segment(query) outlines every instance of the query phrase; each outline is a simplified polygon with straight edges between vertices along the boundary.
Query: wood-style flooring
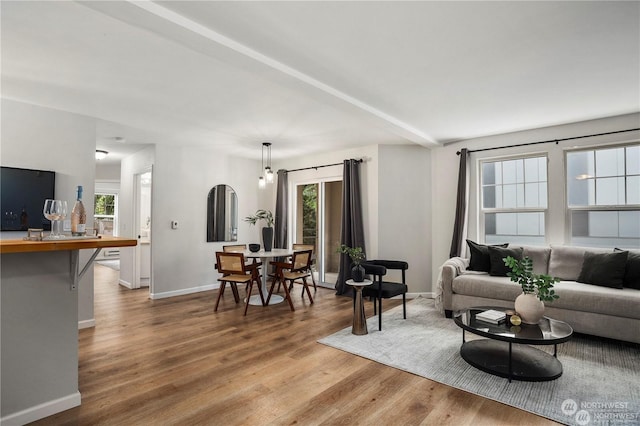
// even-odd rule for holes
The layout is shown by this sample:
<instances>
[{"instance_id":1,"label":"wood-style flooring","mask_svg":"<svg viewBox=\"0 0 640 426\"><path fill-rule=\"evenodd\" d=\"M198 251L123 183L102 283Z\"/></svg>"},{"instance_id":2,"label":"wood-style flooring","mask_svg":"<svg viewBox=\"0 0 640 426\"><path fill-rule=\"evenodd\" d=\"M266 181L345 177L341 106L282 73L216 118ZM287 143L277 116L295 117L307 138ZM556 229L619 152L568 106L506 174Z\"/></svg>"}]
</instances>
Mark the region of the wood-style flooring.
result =
<instances>
[{"instance_id":1,"label":"wood-style flooring","mask_svg":"<svg viewBox=\"0 0 640 426\"><path fill-rule=\"evenodd\" d=\"M148 300L148 289L128 290L118 285L118 272L103 266L95 265L95 328L79 330L79 387L82 397L82 405L39 421L39 425L412 425L539 425L555 423L529 413L319 344L318 339L350 325L352 318L352 299L335 295L333 290L317 289L313 306L301 298L301 287L296 285L294 291L295 313L284 303L268 307L250 306L247 317L242 316L243 305L234 303L231 292L227 291L216 314L213 310L217 290L159 300ZM366 301L367 316L372 315L372 304ZM399 301L386 302L385 309L397 305Z\"/></svg>"}]
</instances>

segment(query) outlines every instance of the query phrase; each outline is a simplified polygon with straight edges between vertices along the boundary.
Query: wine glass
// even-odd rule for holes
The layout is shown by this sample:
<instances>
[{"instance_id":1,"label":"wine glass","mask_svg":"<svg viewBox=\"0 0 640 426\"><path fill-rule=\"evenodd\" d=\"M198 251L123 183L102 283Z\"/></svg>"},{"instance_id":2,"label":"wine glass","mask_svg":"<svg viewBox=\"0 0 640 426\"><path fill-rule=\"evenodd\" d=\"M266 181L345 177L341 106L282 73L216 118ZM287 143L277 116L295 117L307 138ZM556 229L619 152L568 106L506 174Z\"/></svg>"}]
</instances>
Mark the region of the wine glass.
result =
<instances>
[{"instance_id":1,"label":"wine glass","mask_svg":"<svg viewBox=\"0 0 640 426\"><path fill-rule=\"evenodd\" d=\"M63 229L63 224L64 220L67 216L68 207L67 202L66 200L58 200L58 211L57 218L58 226L57 237L60 238L64 235L62 235Z\"/></svg>"},{"instance_id":2,"label":"wine glass","mask_svg":"<svg viewBox=\"0 0 640 426\"><path fill-rule=\"evenodd\" d=\"M62 204L60 200L46 199L44 204L43 213L46 218L51 221L51 232L49 236L50 238L55 239L60 237L60 234L56 232L56 222L59 218L62 210ZM66 214L66 207L65 209L65 216Z\"/></svg>"}]
</instances>

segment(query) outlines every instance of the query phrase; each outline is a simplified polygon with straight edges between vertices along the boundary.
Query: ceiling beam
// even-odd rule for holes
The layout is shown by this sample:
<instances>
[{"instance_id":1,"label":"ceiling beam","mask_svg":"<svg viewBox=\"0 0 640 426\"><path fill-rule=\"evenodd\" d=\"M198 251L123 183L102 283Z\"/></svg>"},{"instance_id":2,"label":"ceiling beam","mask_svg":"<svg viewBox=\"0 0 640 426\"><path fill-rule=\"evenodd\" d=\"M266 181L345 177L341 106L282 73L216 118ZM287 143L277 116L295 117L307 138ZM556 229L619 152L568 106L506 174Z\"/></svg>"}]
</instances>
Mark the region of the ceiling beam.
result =
<instances>
[{"instance_id":1,"label":"ceiling beam","mask_svg":"<svg viewBox=\"0 0 640 426\"><path fill-rule=\"evenodd\" d=\"M136 6L153 15L236 52L289 76L307 85L332 96L382 121L383 125L392 131L413 142L424 146L431 147L435 145L441 145L437 141L419 129L352 96L287 65L219 33L209 28L152 1L138 1L128 0L130 4Z\"/></svg>"}]
</instances>

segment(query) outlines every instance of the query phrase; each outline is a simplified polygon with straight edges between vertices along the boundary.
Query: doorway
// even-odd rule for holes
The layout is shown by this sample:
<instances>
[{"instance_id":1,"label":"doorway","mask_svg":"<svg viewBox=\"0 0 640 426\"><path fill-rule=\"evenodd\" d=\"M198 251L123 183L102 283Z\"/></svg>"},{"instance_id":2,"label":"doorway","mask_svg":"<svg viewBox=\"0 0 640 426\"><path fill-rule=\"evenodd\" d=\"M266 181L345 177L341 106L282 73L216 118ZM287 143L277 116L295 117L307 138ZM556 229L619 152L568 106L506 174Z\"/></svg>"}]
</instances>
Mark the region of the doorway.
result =
<instances>
[{"instance_id":1,"label":"doorway","mask_svg":"<svg viewBox=\"0 0 640 426\"><path fill-rule=\"evenodd\" d=\"M313 273L319 285L333 289L338 275L340 255L336 252L340 242L342 197L342 180L315 182L297 185L295 193L295 243L314 244L316 257L313 267Z\"/></svg>"},{"instance_id":2,"label":"doorway","mask_svg":"<svg viewBox=\"0 0 640 426\"><path fill-rule=\"evenodd\" d=\"M148 170L136 175L135 212L135 228L137 232L138 243L135 250L134 283L133 288L150 287L151 283L151 250L152 244L151 221L152 171Z\"/></svg>"}]
</instances>

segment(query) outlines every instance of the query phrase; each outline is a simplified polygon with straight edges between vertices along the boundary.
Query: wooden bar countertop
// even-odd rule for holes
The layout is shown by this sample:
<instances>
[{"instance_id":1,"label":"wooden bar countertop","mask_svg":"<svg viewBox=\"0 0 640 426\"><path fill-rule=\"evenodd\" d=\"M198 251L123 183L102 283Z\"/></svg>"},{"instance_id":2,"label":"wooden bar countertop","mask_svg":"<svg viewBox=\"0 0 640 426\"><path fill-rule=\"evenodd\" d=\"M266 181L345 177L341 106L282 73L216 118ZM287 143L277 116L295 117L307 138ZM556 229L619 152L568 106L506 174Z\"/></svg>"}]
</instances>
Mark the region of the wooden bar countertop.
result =
<instances>
[{"instance_id":1,"label":"wooden bar countertop","mask_svg":"<svg viewBox=\"0 0 640 426\"><path fill-rule=\"evenodd\" d=\"M89 249L114 247L137 246L137 240L135 239L120 237L103 236L94 238L80 239L60 240L30 241L20 239L0 240L0 254L11 253L39 252L52 251L58 251L84 249Z\"/></svg>"}]
</instances>

